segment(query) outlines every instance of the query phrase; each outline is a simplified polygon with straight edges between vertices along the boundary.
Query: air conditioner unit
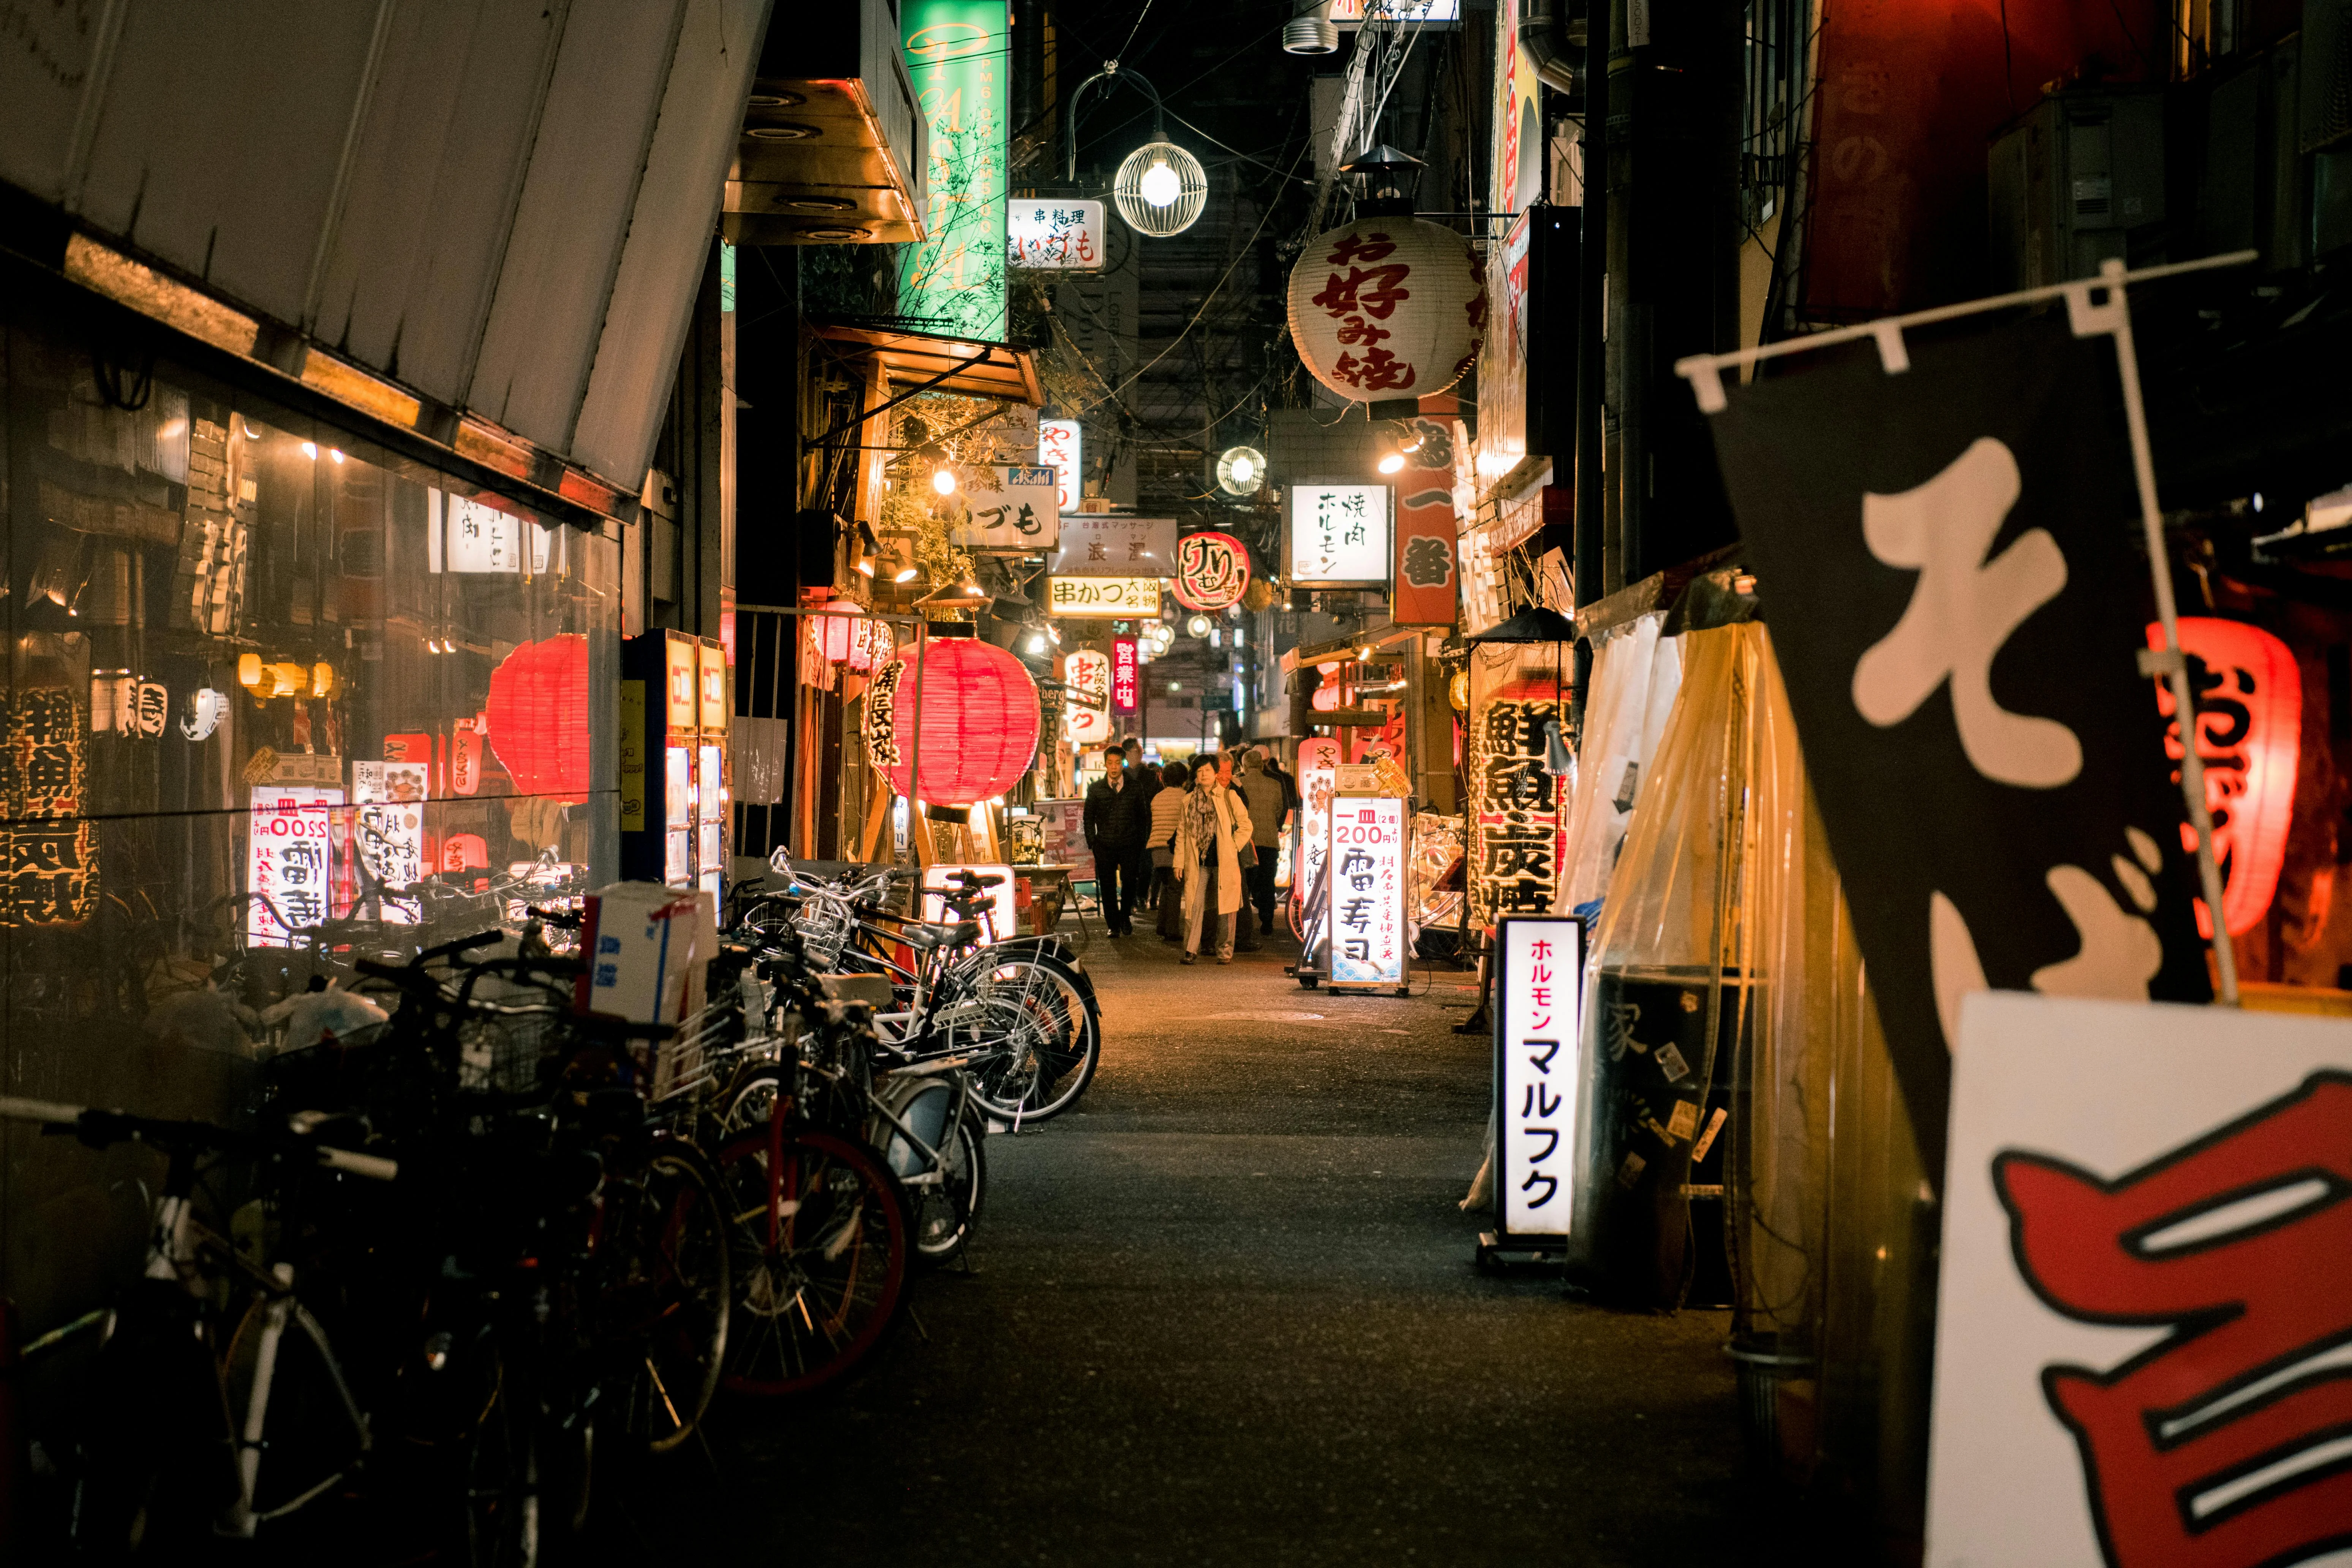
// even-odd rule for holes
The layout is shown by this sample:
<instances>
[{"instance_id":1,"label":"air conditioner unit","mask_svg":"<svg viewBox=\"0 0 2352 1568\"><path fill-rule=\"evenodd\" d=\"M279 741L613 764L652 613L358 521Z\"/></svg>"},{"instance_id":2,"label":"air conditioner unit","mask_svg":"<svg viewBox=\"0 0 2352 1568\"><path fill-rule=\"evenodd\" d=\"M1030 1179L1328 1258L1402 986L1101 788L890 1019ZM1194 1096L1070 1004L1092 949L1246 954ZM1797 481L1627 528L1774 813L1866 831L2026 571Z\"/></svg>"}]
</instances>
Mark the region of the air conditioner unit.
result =
<instances>
[{"instance_id":1,"label":"air conditioner unit","mask_svg":"<svg viewBox=\"0 0 2352 1568\"><path fill-rule=\"evenodd\" d=\"M2134 251L2136 240L2145 251L2165 217L2164 123L2160 89L2090 88L2048 96L1999 135L1989 155L1989 224L1994 290L2028 289L2095 275L2108 258L2142 261L2155 258Z\"/></svg>"}]
</instances>

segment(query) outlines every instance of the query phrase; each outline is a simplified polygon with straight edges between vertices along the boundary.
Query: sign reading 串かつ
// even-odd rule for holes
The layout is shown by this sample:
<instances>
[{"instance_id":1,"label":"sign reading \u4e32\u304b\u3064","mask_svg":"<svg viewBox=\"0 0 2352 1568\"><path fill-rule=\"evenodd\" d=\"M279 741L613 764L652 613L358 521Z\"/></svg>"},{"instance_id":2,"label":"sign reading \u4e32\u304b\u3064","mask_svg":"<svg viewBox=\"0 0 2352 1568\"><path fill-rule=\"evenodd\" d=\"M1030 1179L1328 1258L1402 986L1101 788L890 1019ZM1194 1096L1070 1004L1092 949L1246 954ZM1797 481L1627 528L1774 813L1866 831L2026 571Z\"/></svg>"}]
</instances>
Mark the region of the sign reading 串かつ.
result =
<instances>
[{"instance_id":1,"label":"sign reading \u4e32\u304b\u3064","mask_svg":"<svg viewBox=\"0 0 2352 1568\"><path fill-rule=\"evenodd\" d=\"M971 490L967 519L949 531L950 542L959 548L989 552L1037 552L1055 548L1060 539L1056 474L1051 466L999 466L994 469L1000 488L992 491Z\"/></svg>"},{"instance_id":2,"label":"sign reading \u4e32\u304b\u3064","mask_svg":"<svg viewBox=\"0 0 2352 1568\"><path fill-rule=\"evenodd\" d=\"M1333 803L1330 815L1328 898L1331 985L1399 986L1404 984L1407 946L1403 901L1405 848L1403 801L1389 796L1340 795Z\"/></svg>"},{"instance_id":3,"label":"sign reading \u4e32\u304b\u3064","mask_svg":"<svg viewBox=\"0 0 2352 1568\"><path fill-rule=\"evenodd\" d=\"M1049 579L1048 615L1061 616L1136 616L1158 615L1162 580L1155 576L1102 577L1085 576L1074 577L1055 576Z\"/></svg>"},{"instance_id":4,"label":"sign reading \u4e32\u304b\u3064","mask_svg":"<svg viewBox=\"0 0 2352 1568\"><path fill-rule=\"evenodd\" d=\"M1567 1236L1573 1205L1573 1148L1578 1082L1580 994L1582 963L1582 921L1573 917L1514 917L1502 920L1497 930L1496 975L1497 1171L1495 1184L1499 1234L1507 1237Z\"/></svg>"},{"instance_id":5,"label":"sign reading \u4e32\u304b\u3064","mask_svg":"<svg viewBox=\"0 0 2352 1568\"><path fill-rule=\"evenodd\" d=\"M1063 576L1167 576L1174 574L1177 547L1177 525L1174 519L1083 513L1066 518L1059 551L1049 558L1049 572Z\"/></svg>"},{"instance_id":6,"label":"sign reading \u4e32\u304b\u3064","mask_svg":"<svg viewBox=\"0 0 2352 1568\"><path fill-rule=\"evenodd\" d=\"M1003 340L1006 317L1006 71L1009 17L1002 0L906 0L899 10L907 63L928 125L930 164L924 239L908 248L898 308L909 316L935 320L934 332L994 342Z\"/></svg>"},{"instance_id":7,"label":"sign reading \u4e32\u304b\u3064","mask_svg":"<svg viewBox=\"0 0 2352 1568\"><path fill-rule=\"evenodd\" d=\"M1390 580L1391 544L1391 489L1384 485L1298 483L1286 489L1286 558L1291 581L1299 587L1385 587Z\"/></svg>"},{"instance_id":8,"label":"sign reading \u4e32\u304b\u3064","mask_svg":"<svg viewBox=\"0 0 2352 1568\"><path fill-rule=\"evenodd\" d=\"M1040 269L1097 270L1104 266L1104 214L1101 201L1058 199L1010 203L1007 212L1007 260L1012 267Z\"/></svg>"}]
</instances>

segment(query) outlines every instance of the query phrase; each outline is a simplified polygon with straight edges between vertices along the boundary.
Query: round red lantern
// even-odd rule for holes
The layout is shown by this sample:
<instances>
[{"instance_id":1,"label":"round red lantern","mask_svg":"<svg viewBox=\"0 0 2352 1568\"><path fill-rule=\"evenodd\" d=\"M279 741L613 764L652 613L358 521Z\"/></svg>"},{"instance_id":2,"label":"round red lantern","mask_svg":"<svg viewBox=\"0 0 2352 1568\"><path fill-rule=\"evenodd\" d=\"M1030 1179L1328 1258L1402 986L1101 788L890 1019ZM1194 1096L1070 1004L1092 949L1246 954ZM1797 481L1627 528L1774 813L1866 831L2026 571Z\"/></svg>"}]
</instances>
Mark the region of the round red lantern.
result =
<instances>
[{"instance_id":1,"label":"round red lantern","mask_svg":"<svg viewBox=\"0 0 2352 1568\"><path fill-rule=\"evenodd\" d=\"M1288 324L1294 343L1306 365L1325 385L1346 399L1367 402L1423 395L1444 391L1469 371L1486 324L1484 274L1465 238L1432 222L1410 217L1363 217L1309 242L1288 282Z\"/></svg>"},{"instance_id":2,"label":"round red lantern","mask_svg":"<svg viewBox=\"0 0 2352 1568\"><path fill-rule=\"evenodd\" d=\"M1181 605L1198 612L1218 612L1240 601L1251 582L1248 549L1235 536L1210 530L1185 535L1178 542L1173 594Z\"/></svg>"},{"instance_id":3,"label":"round red lantern","mask_svg":"<svg viewBox=\"0 0 2352 1568\"><path fill-rule=\"evenodd\" d=\"M519 794L542 796L574 804L587 800L590 784L589 661L587 637L579 634L562 634L514 647L491 674L487 708L489 742Z\"/></svg>"},{"instance_id":4,"label":"round red lantern","mask_svg":"<svg viewBox=\"0 0 2352 1568\"><path fill-rule=\"evenodd\" d=\"M919 789L914 788L910 766L917 731L917 660L900 658L885 669L874 696L887 694L890 712L887 728L869 722L866 735L873 754L897 791L940 805L969 805L1007 792L1031 765L1041 730L1039 702L1035 684L1020 659L1007 650L974 638L929 640L920 647Z\"/></svg>"},{"instance_id":5,"label":"round red lantern","mask_svg":"<svg viewBox=\"0 0 2352 1568\"><path fill-rule=\"evenodd\" d=\"M2232 937L2260 924L2274 896L2284 857L2295 792L2302 713L2301 674L2292 651L2280 638L2251 625L2212 617L2180 617L2178 626L2189 673L2215 858L2224 881L2224 927ZM2184 754L2170 682L2157 681L2158 710L2168 721L2166 750L2177 765ZM2211 937L2211 915L2201 899L2196 906L2200 935ZM2147 627L2151 647L2164 646L2160 622ZM2184 825L2184 844L2194 851L2194 831Z\"/></svg>"}]
</instances>

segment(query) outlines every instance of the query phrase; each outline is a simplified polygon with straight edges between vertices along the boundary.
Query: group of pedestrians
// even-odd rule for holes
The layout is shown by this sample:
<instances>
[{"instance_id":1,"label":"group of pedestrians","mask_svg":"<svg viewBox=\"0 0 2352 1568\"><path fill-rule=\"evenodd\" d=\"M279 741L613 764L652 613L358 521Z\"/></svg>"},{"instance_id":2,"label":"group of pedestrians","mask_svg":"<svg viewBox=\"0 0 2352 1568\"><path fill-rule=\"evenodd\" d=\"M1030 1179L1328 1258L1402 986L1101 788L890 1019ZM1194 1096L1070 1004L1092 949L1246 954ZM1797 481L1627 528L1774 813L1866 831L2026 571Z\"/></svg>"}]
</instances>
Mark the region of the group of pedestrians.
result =
<instances>
[{"instance_id":1,"label":"group of pedestrians","mask_svg":"<svg viewBox=\"0 0 2352 1568\"><path fill-rule=\"evenodd\" d=\"M1261 747L1247 751L1237 777L1228 752L1152 769L1142 763L1139 740L1103 751L1104 778L1087 788L1084 810L1084 832L1095 861L1101 908L1112 938L1131 938L1138 910L1155 910L1159 937L1183 945L1182 963L1195 963L1205 946L1226 964L1235 951L1256 951L1274 928L1276 864L1283 822L1298 801L1292 777Z\"/></svg>"}]
</instances>

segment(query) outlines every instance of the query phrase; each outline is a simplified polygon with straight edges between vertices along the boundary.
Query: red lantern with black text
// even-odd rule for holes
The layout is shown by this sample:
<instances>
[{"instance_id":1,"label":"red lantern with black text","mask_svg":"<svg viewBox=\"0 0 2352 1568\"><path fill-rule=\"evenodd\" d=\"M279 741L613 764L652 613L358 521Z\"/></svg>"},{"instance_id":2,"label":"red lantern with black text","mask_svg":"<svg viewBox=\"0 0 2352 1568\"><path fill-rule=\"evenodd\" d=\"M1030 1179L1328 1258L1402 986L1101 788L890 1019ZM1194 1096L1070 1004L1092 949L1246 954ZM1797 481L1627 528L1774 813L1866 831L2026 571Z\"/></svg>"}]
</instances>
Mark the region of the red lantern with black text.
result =
<instances>
[{"instance_id":1,"label":"red lantern with black text","mask_svg":"<svg viewBox=\"0 0 2352 1568\"><path fill-rule=\"evenodd\" d=\"M912 788L909 740L917 733L916 661L903 658L893 664L898 679L890 682L890 735L877 739L869 724L867 736L897 792L941 805L968 805L1004 794L1027 772L1035 752L1041 728L1036 685L1017 656L976 638L948 638L924 643L920 657L919 789Z\"/></svg>"},{"instance_id":2,"label":"red lantern with black text","mask_svg":"<svg viewBox=\"0 0 2352 1568\"><path fill-rule=\"evenodd\" d=\"M2293 652L2281 639L2251 625L2211 617L2181 617L2178 623L2182 648L2188 658L2207 804L2214 829L2213 853L2224 881L2224 927L2232 937L2259 925L2275 895L2291 825L2299 755L2302 705L2301 676ZM2170 683L2157 681L2158 709L2168 721L2166 748L2177 765L2184 756ZM2200 935L2211 936L2210 913L2201 899L2197 906ZM2151 624L2147 629L2151 647L2164 646L2161 624ZM2194 830L2183 825L2185 844L2194 850Z\"/></svg>"},{"instance_id":3,"label":"red lantern with black text","mask_svg":"<svg viewBox=\"0 0 2352 1568\"><path fill-rule=\"evenodd\" d=\"M1288 325L1300 358L1323 384L1344 398L1367 402L1421 396L1444 391L1469 371L1486 326L1484 270L1463 237L1433 223L1408 216L1367 216L1311 240L1291 272L1287 289Z\"/></svg>"},{"instance_id":4,"label":"red lantern with black text","mask_svg":"<svg viewBox=\"0 0 2352 1568\"><path fill-rule=\"evenodd\" d=\"M1245 545L1233 535L1213 530L1184 535L1179 542L1172 591L1179 603L1188 609L1208 613L1221 611L1241 600L1251 580L1249 553Z\"/></svg>"},{"instance_id":5,"label":"red lantern with black text","mask_svg":"<svg viewBox=\"0 0 2352 1568\"><path fill-rule=\"evenodd\" d=\"M519 793L577 804L588 799L590 776L589 666L587 637L578 634L563 634L516 647L491 674L487 708L488 742Z\"/></svg>"}]
</instances>

